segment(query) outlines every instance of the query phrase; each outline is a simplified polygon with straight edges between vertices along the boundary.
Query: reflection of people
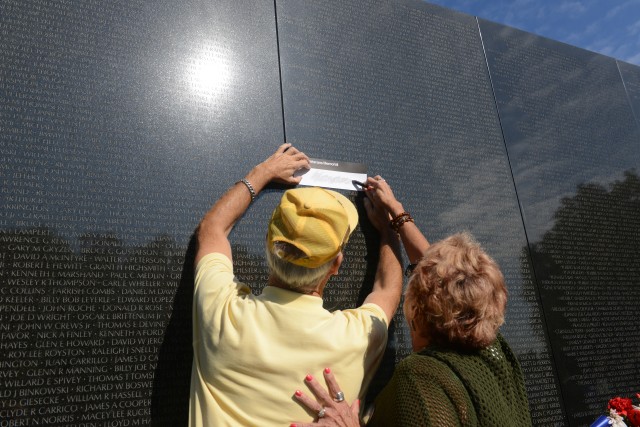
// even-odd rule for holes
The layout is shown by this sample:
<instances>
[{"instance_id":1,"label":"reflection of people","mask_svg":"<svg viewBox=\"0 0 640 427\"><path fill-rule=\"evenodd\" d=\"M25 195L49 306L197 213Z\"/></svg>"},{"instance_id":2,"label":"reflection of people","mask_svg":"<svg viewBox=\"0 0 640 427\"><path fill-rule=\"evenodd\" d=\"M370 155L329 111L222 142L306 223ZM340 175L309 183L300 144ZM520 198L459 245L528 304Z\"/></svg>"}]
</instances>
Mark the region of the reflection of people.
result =
<instances>
[{"instance_id":1,"label":"reflection of people","mask_svg":"<svg viewBox=\"0 0 640 427\"><path fill-rule=\"evenodd\" d=\"M410 330L414 352L398 364L391 380L378 396L367 426L531 426L531 421L523 377L517 359L498 330L503 321L507 295L503 277L497 265L467 233L456 234L430 246L396 198L387 183L368 178L367 195L391 216L391 224L399 232L410 260L416 263L407 288L403 309ZM356 413L359 403L355 402L351 407L344 401L335 397L340 388L331 371L324 374L330 392L328 394L315 379L307 379L307 384L317 400L298 390L295 395L300 402L315 411L323 410L319 425L338 426L360 426ZM307 426L312 424L300 423L296 426Z\"/></svg>"},{"instance_id":2,"label":"reflection of people","mask_svg":"<svg viewBox=\"0 0 640 427\"><path fill-rule=\"evenodd\" d=\"M340 376L345 397L352 400L361 395L361 387L369 381L367 374L374 371L383 353L387 336L387 326L399 303L402 285L399 239L390 231L381 232L380 256L372 291L360 307L331 313L322 307L322 294L329 278L337 273L343 259L342 248L358 223L356 207L342 194L318 188L297 188L286 191L272 215L267 232L267 259L270 271L268 284L258 297L233 276L231 247L228 236L235 222L241 217L257 194L272 180L294 185L301 179L292 177L297 170L310 167L307 156L285 143L269 158L252 169L250 173L222 196L202 219L197 232L193 325L194 359L191 384L190 426L285 425L292 419L312 419L314 414L309 414L290 396L283 395L281 390L294 389L307 372L320 376L325 363L330 363L335 373ZM368 212L374 211L365 199Z\"/></svg>"}]
</instances>

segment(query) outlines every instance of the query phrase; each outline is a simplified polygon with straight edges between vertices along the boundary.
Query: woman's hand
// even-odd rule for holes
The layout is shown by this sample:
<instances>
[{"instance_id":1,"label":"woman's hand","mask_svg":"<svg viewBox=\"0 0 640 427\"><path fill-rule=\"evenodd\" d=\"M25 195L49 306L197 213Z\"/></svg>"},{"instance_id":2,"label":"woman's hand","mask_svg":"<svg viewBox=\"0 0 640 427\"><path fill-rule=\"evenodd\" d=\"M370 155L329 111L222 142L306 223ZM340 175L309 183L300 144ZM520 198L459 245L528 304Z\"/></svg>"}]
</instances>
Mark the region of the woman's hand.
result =
<instances>
[{"instance_id":1,"label":"woman's hand","mask_svg":"<svg viewBox=\"0 0 640 427\"><path fill-rule=\"evenodd\" d=\"M399 217L406 213L401 203L396 199L390 186L380 175L367 178L365 191L368 198L376 208L383 207L387 215L387 219L386 223L389 224L391 219ZM423 256L429 246L429 242L412 220L401 223L399 228L395 228L401 237L403 245L411 263L416 264ZM383 229L378 228L379 232Z\"/></svg>"},{"instance_id":2,"label":"woman's hand","mask_svg":"<svg viewBox=\"0 0 640 427\"><path fill-rule=\"evenodd\" d=\"M392 217L402 212L403 208L400 202L396 199L390 186L381 176L377 175L377 176L367 178L365 193L376 206L382 206Z\"/></svg>"},{"instance_id":3,"label":"woman's hand","mask_svg":"<svg viewBox=\"0 0 640 427\"><path fill-rule=\"evenodd\" d=\"M305 154L294 147L289 143L284 143L276 151L276 152L256 167L261 170L266 174L269 181L274 181L285 184L298 184L302 178L301 176L294 177L295 172L301 169L310 169L309 159Z\"/></svg>"},{"instance_id":4,"label":"woman's hand","mask_svg":"<svg viewBox=\"0 0 640 427\"><path fill-rule=\"evenodd\" d=\"M366 182L365 193L367 197L364 204L369 219L379 232L388 229L389 222L392 217L392 213L388 207L397 202L390 187L383 178L378 175L375 177L368 177Z\"/></svg>"},{"instance_id":5,"label":"woman's hand","mask_svg":"<svg viewBox=\"0 0 640 427\"><path fill-rule=\"evenodd\" d=\"M324 378L329 390L328 393L310 374L305 378L305 382L315 397L314 399L297 389L294 395L295 399L303 405L310 413L315 414L316 418L315 423L292 423L290 427L338 426L336 427L360 427L359 412L359 400L356 400L351 406L345 401L343 395L341 401L339 398L342 394L339 386L329 368L324 369Z\"/></svg>"}]
</instances>

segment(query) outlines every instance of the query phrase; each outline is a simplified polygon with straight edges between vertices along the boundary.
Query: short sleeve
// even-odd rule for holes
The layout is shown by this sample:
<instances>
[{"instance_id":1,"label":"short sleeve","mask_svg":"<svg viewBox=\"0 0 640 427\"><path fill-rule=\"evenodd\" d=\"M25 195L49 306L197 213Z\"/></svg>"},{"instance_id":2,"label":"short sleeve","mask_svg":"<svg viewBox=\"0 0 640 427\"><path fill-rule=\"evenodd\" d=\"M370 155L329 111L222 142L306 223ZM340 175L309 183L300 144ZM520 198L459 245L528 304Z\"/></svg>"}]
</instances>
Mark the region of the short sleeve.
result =
<instances>
[{"instance_id":1,"label":"short sleeve","mask_svg":"<svg viewBox=\"0 0 640 427\"><path fill-rule=\"evenodd\" d=\"M341 311L347 319L350 325L346 327L348 335L355 336L360 335L366 338L369 343L370 353L373 358L367 358L368 367L373 366L377 361L378 356L382 354L386 345L388 334L388 322L385 312L377 304L368 303L354 309L348 309Z\"/></svg>"},{"instance_id":2,"label":"short sleeve","mask_svg":"<svg viewBox=\"0 0 640 427\"><path fill-rule=\"evenodd\" d=\"M194 301L197 306L201 308L201 313L205 313L209 311L210 306L220 304L233 295L242 296L250 293L250 288L244 284L236 280L233 271L231 260L221 253L211 253L203 257L199 262L195 270L194 295Z\"/></svg>"},{"instance_id":3,"label":"short sleeve","mask_svg":"<svg viewBox=\"0 0 640 427\"><path fill-rule=\"evenodd\" d=\"M384 311L381 307L376 304L372 303L364 304L355 310L360 310L369 314L383 321L388 328L389 321Z\"/></svg>"},{"instance_id":4,"label":"short sleeve","mask_svg":"<svg viewBox=\"0 0 640 427\"><path fill-rule=\"evenodd\" d=\"M344 337L349 340L349 345L366 351L363 362L363 366L365 374L361 389L366 390L373 376L373 374L381 362L387 344L388 334L388 325L386 316L383 310L377 304L365 304L357 308L344 310L338 312L334 312L334 316L342 316L346 322L341 329Z\"/></svg>"}]
</instances>

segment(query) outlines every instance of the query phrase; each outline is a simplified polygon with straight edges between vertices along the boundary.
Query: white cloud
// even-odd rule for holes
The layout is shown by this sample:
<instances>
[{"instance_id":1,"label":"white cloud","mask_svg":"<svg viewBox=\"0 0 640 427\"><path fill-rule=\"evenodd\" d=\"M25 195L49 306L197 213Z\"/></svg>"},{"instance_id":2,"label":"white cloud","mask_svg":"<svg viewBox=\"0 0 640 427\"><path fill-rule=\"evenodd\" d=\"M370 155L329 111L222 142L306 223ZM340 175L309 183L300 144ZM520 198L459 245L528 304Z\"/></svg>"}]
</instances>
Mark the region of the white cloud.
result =
<instances>
[{"instance_id":1,"label":"white cloud","mask_svg":"<svg viewBox=\"0 0 640 427\"><path fill-rule=\"evenodd\" d=\"M614 7L607 13L605 17L606 19L610 19L617 16L619 13L628 7L632 6L637 4L637 0L629 0L621 5Z\"/></svg>"},{"instance_id":2,"label":"white cloud","mask_svg":"<svg viewBox=\"0 0 640 427\"><path fill-rule=\"evenodd\" d=\"M628 26L627 29L629 36L635 36L639 34L640 34L640 20L639 20L634 23Z\"/></svg>"}]
</instances>

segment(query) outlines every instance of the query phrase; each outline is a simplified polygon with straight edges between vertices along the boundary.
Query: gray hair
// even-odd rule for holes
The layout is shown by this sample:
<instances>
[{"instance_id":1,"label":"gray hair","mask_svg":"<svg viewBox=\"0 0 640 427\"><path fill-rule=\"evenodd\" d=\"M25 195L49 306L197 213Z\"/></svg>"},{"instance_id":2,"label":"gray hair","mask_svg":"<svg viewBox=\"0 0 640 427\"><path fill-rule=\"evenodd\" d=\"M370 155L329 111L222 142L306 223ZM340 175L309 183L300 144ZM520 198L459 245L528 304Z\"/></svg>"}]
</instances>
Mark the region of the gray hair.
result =
<instances>
[{"instance_id":1,"label":"gray hair","mask_svg":"<svg viewBox=\"0 0 640 427\"><path fill-rule=\"evenodd\" d=\"M302 258L306 256L301 250L289 243L281 241L275 241L271 250L267 247L266 252L267 261L272 274L284 284L288 286L291 290L302 293L308 293L313 291L330 270L335 258L316 268L309 268L297 265L289 261Z\"/></svg>"}]
</instances>

